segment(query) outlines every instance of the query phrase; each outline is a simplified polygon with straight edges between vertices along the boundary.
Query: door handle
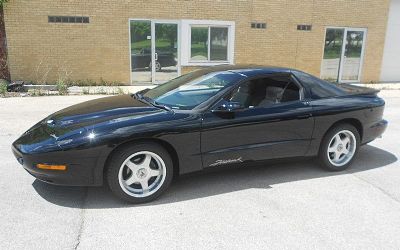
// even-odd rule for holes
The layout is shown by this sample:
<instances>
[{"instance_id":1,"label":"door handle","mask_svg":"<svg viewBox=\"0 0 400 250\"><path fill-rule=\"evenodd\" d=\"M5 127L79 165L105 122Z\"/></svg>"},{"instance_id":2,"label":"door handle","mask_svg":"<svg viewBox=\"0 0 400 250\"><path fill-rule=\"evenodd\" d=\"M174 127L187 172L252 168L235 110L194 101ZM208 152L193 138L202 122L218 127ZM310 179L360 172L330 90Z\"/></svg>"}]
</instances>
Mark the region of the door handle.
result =
<instances>
[{"instance_id":1,"label":"door handle","mask_svg":"<svg viewBox=\"0 0 400 250\"><path fill-rule=\"evenodd\" d=\"M312 115L309 113L305 114L304 114L296 116L297 119L306 119L311 117Z\"/></svg>"}]
</instances>

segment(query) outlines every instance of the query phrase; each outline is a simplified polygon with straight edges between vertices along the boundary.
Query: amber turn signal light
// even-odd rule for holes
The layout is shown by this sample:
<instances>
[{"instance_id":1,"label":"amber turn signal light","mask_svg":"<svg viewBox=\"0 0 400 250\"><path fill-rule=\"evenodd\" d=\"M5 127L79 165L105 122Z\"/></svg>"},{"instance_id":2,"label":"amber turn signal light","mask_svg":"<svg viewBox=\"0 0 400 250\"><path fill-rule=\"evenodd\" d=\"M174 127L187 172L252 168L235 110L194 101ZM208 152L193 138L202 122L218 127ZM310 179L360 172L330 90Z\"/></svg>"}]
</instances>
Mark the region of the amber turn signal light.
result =
<instances>
[{"instance_id":1,"label":"amber turn signal light","mask_svg":"<svg viewBox=\"0 0 400 250\"><path fill-rule=\"evenodd\" d=\"M40 164L36 164L37 168L41 169L54 170L59 170L64 171L68 168L67 167L66 165L56 165Z\"/></svg>"}]
</instances>

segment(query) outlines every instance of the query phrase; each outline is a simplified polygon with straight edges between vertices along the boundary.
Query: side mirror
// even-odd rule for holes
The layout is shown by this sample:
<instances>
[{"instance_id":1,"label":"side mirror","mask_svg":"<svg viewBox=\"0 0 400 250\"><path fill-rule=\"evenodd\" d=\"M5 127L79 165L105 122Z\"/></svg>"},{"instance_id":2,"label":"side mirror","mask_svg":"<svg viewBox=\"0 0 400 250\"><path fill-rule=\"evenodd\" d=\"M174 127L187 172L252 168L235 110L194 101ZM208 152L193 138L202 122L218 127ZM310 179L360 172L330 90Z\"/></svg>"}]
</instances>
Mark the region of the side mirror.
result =
<instances>
[{"instance_id":1,"label":"side mirror","mask_svg":"<svg viewBox=\"0 0 400 250\"><path fill-rule=\"evenodd\" d=\"M213 110L213 112L226 113L230 113L243 109L244 107L241 103L237 102L229 101L225 101L221 103L217 108Z\"/></svg>"}]
</instances>

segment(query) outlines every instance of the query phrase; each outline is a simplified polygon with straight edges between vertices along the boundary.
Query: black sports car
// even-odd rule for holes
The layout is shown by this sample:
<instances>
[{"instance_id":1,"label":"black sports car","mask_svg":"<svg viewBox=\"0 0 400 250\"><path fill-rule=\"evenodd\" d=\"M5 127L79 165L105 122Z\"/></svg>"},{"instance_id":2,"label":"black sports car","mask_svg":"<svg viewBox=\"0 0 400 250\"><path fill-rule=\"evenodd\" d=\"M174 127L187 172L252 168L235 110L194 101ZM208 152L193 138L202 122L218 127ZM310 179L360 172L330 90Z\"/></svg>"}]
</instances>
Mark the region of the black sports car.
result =
<instances>
[{"instance_id":1,"label":"black sports car","mask_svg":"<svg viewBox=\"0 0 400 250\"><path fill-rule=\"evenodd\" d=\"M260 162L270 159L294 157L317 157L322 166L331 171L345 170L354 159L360 146L369 142L380 136L386 128L387 122L382 119L385 101L377 96L377 90L344 84L332 84L300 71L286 68L247 66L223 66L196 71L179 77L155 88L134 94L107 97L78 104L56 112L35 125L13 143L12 149L17 159L27 171L38 179L52 184L93 186L102 185L104 176L112 191L121 198L135 203L153 200L166 190L174 176L206 169Z\"/></svg>"}]
</instances>

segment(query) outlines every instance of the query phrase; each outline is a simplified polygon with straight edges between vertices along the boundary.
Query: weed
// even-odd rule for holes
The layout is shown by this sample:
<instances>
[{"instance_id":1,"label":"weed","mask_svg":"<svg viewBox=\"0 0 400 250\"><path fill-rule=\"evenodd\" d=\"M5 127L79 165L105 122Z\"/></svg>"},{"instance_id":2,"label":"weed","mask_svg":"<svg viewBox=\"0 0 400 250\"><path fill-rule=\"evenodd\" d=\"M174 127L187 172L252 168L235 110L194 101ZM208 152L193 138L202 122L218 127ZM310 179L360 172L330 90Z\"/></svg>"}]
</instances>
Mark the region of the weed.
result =
<instances>
[{"instance_id":1,"label":"weed","mask_svg":"<svg viewBox=\"0 0 400 250\"><path fill-rule=\"evenodd\" d=\"M6 81L1 79L0 82L0 94L1 96L5 96L7 92L7 85Z\"/></svg>"},{"instance_id":2,"label":"weed","mask_svg":"<svg viewBox=\"0 0 400 250\"><path fill-rule=\"evenodd\" d=\"M68 86L64 80L60 79L56 82L56 88L60 95L67 95L68 93Z\"/></svg>"}]
</instances>

